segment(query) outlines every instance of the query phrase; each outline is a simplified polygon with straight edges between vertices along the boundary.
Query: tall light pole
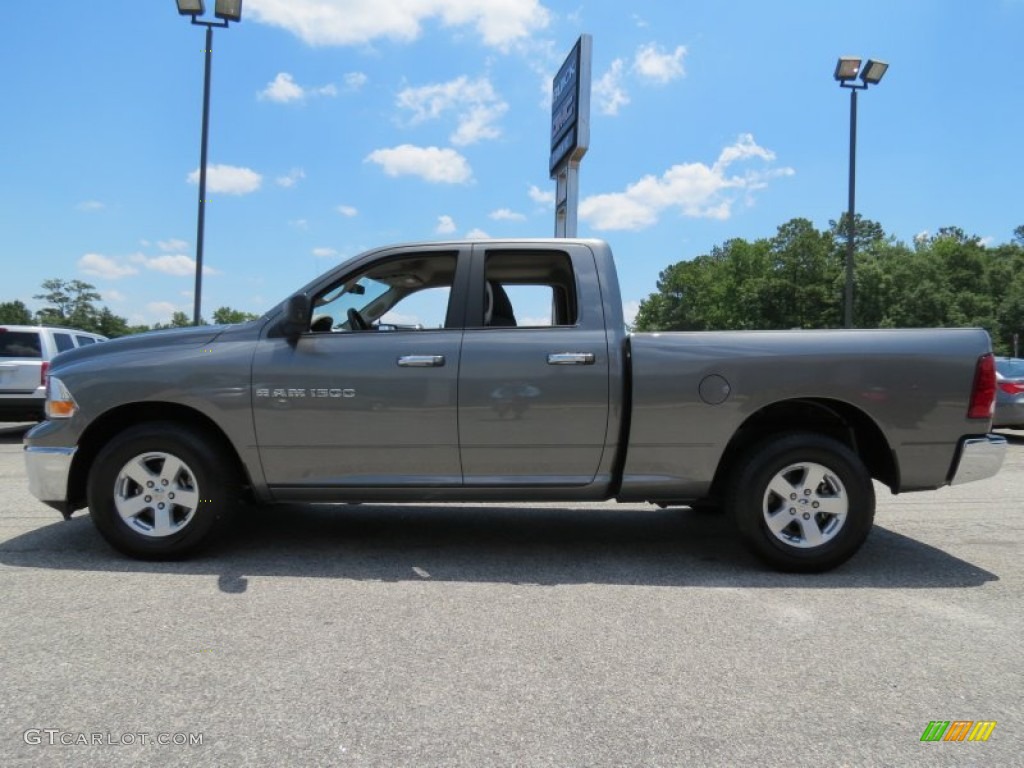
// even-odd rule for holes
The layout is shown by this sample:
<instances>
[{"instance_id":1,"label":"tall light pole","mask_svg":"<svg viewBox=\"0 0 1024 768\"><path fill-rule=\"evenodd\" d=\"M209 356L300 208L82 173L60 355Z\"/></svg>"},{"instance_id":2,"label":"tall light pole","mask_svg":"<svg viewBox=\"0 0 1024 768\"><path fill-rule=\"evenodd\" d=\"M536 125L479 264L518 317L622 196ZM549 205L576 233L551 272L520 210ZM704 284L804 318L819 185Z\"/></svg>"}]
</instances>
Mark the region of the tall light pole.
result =
<instances>
[{"instance_id":1,"label":"tall light pole","mask_svg":"<svg viewBox=\"0 0 1024 768\"><path fill-rule=\"evenodd\" d=\"M201 318L201 301L205 213L208 133L213 33L213 27L228 27L231 21L240 22L242 0L215 0L215 15L221 22L200 21L197 17L204 14L204 0L176 0L179 14L191 16L191 24L207 27L204 52L205 62L199 181L196 249L196 264L193 324L199 326Z\"/></svg>"},{"instance_id":2,"label":"tall light pole","mask_svg":"<svg viewBox=\"0 0 1024 768\"><path fill-rule=\"evenodd\" d=\"M853 299L855 236L855 176L856 154L857 92L879 83L888 68L888 63L869 59L861 69L861 58L841 57L838 61L834 75L840 86L851 90L850 129L849 174L847 236L847 246L845 272L844 327L853 328ZM856 84L858 74L862 83Z\"/></svg>"}]
</instances>

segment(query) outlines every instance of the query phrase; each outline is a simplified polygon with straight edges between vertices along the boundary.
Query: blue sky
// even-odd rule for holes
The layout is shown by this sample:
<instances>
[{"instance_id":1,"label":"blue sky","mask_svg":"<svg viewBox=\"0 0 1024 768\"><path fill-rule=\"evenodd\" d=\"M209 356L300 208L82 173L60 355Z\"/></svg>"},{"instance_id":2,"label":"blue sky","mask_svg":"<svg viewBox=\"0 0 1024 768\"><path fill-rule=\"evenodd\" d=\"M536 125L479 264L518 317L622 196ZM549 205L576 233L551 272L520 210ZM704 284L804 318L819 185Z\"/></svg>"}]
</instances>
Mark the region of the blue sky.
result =
<instances>
[{"instance_id":1,"label":"blue sky","mask_svg":"<svg viewBox=\"0 0 1024 768\"><path fill-rule=\"evenodd\" d=\"M259 313L340 260L374 246L413 240L476 236L551 236L554 184L547 172L551 77L581 32L593 35L592 146L581 166L579 235L609 239L616 254L627 312L655 289L659 271L733 237L762 238L795 216L825 227L846 208L849 96L831 77L838 55L856 55L890 62L885 80L859 97L857 208L903 240L953 224L998 244L1024 221L1020 190L1024 113L1018 52L1024 24L1024 0L873 0L844 4L814 0L721 2L508 0L244 0L242 22L215 32L203 308L207 318L220 305ZM65 2L12 4L4 10L9 39L0 50L7 95L0 131L3 276L0 301L21 299L35 310L41 281L53 277L91 281L113 311L137 323L166 322L175 309L191 315L196 217L204 32L177 15L173 0Z\"/></svg>"}]
</instances>

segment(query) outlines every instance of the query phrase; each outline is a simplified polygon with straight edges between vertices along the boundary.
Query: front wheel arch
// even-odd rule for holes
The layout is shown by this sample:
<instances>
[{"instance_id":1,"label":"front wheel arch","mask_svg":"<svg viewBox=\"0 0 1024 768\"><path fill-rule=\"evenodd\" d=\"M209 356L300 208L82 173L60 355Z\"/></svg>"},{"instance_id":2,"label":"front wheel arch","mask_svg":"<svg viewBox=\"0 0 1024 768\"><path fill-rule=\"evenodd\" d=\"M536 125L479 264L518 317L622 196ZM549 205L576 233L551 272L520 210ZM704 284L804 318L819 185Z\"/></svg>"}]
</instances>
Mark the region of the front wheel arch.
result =
<instances>
[{"instance_id":1,"label":"front wheel arch","mask_svg":"<svg viewBox=\"0 0 1024 768\"><path fill-rule=\"evenodd\" d=\"M254 486L246 467L235 447L220 427L211 419L197 410L177 403L157 402L141 402L128 404L109 410L94 420L80 438L69 478L68 488L69 510L78 510L87 506L87 487L88 477L96 457L106 444L127 428L153 422L169 421L188 427L216 445L242 484L244 493L248 493Z\"/></svg>"}]
</instances>

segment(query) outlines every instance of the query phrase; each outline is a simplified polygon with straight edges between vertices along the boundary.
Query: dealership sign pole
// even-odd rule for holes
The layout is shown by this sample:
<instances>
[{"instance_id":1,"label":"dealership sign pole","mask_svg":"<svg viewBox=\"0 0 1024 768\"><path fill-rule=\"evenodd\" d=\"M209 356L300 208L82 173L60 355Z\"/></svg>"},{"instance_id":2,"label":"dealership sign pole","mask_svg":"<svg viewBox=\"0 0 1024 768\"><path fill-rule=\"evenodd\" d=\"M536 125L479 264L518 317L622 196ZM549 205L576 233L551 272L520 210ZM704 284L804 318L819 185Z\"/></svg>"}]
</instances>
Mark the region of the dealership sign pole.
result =
<instances>
[{"instance_id":1,"label":"dealership sign pole","mask_svg":"<svg viewBox=\"0 0 1024 768\"><path fill-rule=\"evenodd\" d=\"M549 172L556 182L555 237L577 237L578 182L579 164L589 147L592 36L584 34L578 40L553 80L552 91L551 145L549 161Z\"/></svg>"}]
</instances>

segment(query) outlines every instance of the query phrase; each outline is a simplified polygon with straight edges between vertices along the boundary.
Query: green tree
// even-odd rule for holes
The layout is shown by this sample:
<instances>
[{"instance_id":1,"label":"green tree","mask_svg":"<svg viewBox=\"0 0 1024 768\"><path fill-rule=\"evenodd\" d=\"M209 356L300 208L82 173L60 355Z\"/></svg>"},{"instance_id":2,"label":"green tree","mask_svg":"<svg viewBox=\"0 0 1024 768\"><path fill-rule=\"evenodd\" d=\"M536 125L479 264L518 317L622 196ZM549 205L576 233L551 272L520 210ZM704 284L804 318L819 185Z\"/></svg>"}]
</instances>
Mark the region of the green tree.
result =
<instances>
[{"instance_id":1,"label":"green tree","mask_svg":"<svg viewBox=\"0 0 1024 768\"><path fill-rule=\"evenodd\" d=\"M134 326L129 326L126 319L113 313L109 308L104 306L97 315L93 330L109 338L113 338L148 331L149 327L144 325Z\"/></svg>"},{"instance_id":2,"label":"green tree","mask_svg":"<svg viewBox=\"0 0 1024 768\"><path fill-rule=\"evenodd\" d=\"M225 306L217 309L213 315L213 323L218 325L223 324L234 324L256 319L260 316L254 314L234 309Z\"/></svg>"},{"instance_id":3,"label":"green tree","mask_svg":"<svg viewBox=\"0 0 1024 768\"><path fill-rule=\"evenodd\" d=\"M887 237L881 225L873 220L863 218L861 214L854 214L854 239L855 251L859 252L870 248L880 242L886 241ZM844 212L838 220L829 220L830 231L834 239L842 244L844 255L848 236L848 213Z\"/></svg>"},{"instance_id":4,"label":"green tree","mask_svg":"<svg viewBox=\"0 0 1024 768\"><path fill-rule=\"evenodd\" d=\"M32 296L50 304L36 313L36 318L40 323L54 325L74 327L84 330L93 330L98 312L94 302L99 301L101 297L95 290L95 286L80 280L47 279L42 283L43 293Z\"/></svg>"},{"instance_id":5,"label":"green tree","mask_svg":"<svg viewBox=\"0 0 1024 768\"><path fill-rule=\"evenodd\" d=\"M19 300L0 303L0 323L15 325L24 325L33 323L32 314L25 304Z\"/></svg>"},{"instance_id":6,"label":"green tree","mask_svg":"<svg viewBox=\"0 0 1024 768\"><path fill-rule=\"evenodd\" d=\"M172 315L170 327L187 327L192 325L192 323L188 316L183 311L175 311Z\"/></svg>"},{"instance_id":7,"label":"green tree","mask_svg":"<svg viewBox=\"0 0 1024 768\"><path fill-rule=\"evenodd\" d=\"M733 239L690 261L680 262L665 269L659 277L658 290L641 303L636 322L636 330L707 330L836 327L840 319L841 260L831 232L819 232L807 219L794 219L780 226L774 238L751 241Z\"/></svg>"}]
</instances>

